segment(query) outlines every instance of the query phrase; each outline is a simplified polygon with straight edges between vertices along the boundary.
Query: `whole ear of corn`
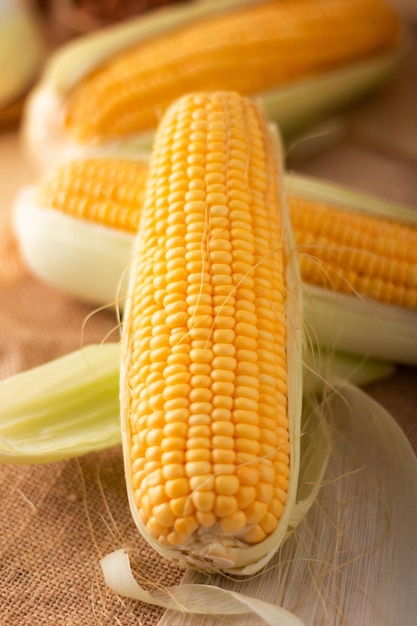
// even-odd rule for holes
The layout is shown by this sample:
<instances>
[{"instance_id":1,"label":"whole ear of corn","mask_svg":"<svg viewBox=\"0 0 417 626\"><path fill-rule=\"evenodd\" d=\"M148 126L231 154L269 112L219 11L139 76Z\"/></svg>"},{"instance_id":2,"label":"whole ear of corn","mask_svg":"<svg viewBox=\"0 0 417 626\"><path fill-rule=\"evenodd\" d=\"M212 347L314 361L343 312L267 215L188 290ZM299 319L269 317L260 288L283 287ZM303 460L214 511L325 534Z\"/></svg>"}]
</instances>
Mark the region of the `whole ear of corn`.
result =
<instances>
[{"instance_id":1,"label":"whole ear of corn","mask_svg":"<svg viewBox=\"0 0 417 626\"><path fill-rule=\"evenodd\" d=\"M302 385L300 303L288 259L288 227L282 195L282 177L277 153L264 119L255 105L233 92L196 93L183 97L169 109L158 131L150 167L143 210L136 239L122 337L121 408L126 474L130 504L137 527L156 549L176 561L204 569L239 571L261 567L274 553L287 532L290 513L295 500L298 469Z\"/></svg>"},{"instance_id":2,"label":"whole ear of corn","mask_svg":"<svg viewBox=\"0 0 417 626\"><path fill-rule=\"evenodd\" d=\"M189 91L216 89L232 89L244 94L263 98L268 115L278 121L283 132L293 130L305 118L313 118L369 89L384 77L398 57L400 39L398 18L383 0L322 0L313 3L309 0L272 0L264 2L249 0L230 0L224 3L215 3L210 0L173 8L108 31L71 44L56 56L33 95L27 109L25 135L37 161L45 159L47 165L53 159L118 148L121 143L147 148L160 116L172 100Z\"/></svg>"},{"instance_id":3,"label":"whole ear of corn","mask_svg":"<svg viewBox=\"0 0 417 626\"><path fill-rule=\"evenodd\" d=\"M313 343L323 347L384 359L413 364L417 362L416 276L417 272L417 210L391 204L348 189L287 173L284 181L303 284L306 327ZM35 275L66 292L93 303L109 305L117 300L119 307L124 308L127 270L133 239L140 218L148 162L95 159L64 164L35 189L22 191L15 209L15 227L21 250L28 266Z\"/></svg>"}]
</instances>

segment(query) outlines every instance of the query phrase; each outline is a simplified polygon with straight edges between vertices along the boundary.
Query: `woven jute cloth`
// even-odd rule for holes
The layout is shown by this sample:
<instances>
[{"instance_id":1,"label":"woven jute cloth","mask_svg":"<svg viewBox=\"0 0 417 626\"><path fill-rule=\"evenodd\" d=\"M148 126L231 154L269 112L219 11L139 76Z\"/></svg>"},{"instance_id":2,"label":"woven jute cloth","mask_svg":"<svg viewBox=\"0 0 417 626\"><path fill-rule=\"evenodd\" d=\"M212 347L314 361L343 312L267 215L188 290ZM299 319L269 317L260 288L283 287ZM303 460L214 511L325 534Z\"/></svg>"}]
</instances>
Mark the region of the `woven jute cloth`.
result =
<instances>
[{"instance_id":1,"label":"woven jute cloth","mask_svg":"<svg viewBox=\"0 0 417 626\"><path fill-rule=\"evenodd\" d=\"M93 453L78 459L33 466L16 466L0 465L0 624L30 626L38 625L73 626L96 624L141 624L145 626L156 624L162 612L153 607L119 599L105 587L99 564L99 559L114 549L122 547L131 550L139 564L141 580L164 585L177 584L181 578L181 571L159 557L143 542L130 516L125 488L121 450L117 447L100 453ZM1 291L0 328L0 370L2 378L67 353L83 344L103 340L118 322L111 312L100 312L84 325L89 309L36 282L10 256L8 266L15 274L6 285L4 278Z\"/></svg>"},{"instance_id":2,"label":"woven jute cloth","mask_svg":"<svg viewBox=\"0 0 417 626\"><path fill-rule=\"evenodd\" d=\"M5 626L82 626L115 624L152 626L158 622L162 612L158 608L119 598L105 586L99 559L113 550L123 547L131 552L136 564L135 571L144 585L176 585L182 578L182 571L158 556L141 538L130 515L125 487L121 449L116 447L99 453L92 453L81 458L33 466L0 464L0 623ZM91 307L70 298L41 283L29 274L22 261L12 232L10 216L15 194L22 185L31 182L30 171L22 158L16 136L11 132L0 137L0 159L2 167L0 218L0 375L2 379L70 352L89 343L118 339L118 322L114 309L91 314Z\"/></svg>"}]
</instances>

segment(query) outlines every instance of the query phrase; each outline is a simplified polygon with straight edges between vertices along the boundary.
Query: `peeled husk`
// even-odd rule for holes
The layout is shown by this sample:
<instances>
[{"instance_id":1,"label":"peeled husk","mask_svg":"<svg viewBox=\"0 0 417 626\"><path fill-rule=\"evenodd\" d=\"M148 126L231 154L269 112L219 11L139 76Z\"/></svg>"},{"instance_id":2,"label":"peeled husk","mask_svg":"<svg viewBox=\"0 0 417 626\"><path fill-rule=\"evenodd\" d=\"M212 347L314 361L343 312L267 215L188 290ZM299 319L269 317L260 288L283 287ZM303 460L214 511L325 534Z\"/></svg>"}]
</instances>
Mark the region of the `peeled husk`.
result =
<instances>
[{"instance_id":1,"label":"peeled husk","mask_svg":"<svg viewBox=\"0 0 417 626\"><path fill-rule=\"evenodd\" d=\"M39 206L36 200L36 187L27 187L19 192L13 211L13 226L24 263L33 275L50 285L72 296L95 305L105 305L118 304L122 309L126 285L124 279L128 273L134 236L130 233L104 226L96 222L78 219L52 208Z\"/></svg>"},{"instance_id":2,"label":"peeled husk","mask_svg":"<svg viewBox=\"0 0 417 626\"><path fill-rule=\"evenodd\" d=\"M127 552L120 550L104 558L101 563L106 581L113 590L122 595L168 608L158 626L212 626L214 613L218 615L217 619L228 626L244 626L308 624L328 624L334 626L349 624L413 624L417 610L414 577L410 574L415 566L414 546L417 540L417 458L403 432L385 409L356 387L341 380L328 393L320 409L332 430L332 450L318 496L296 531L277 552L266 569L256 576L242 580L221 575L209 576L188 569L180 586L155 592L143 589L133 576ZM312 439L311 458L317 457L319 452ZM306 475L308 489L311 482Z\"/></svg>"},{"instance_id":3,"label":"peeled husk","mask_svg":"<svg viewBox=\"0 0 417 626\"><path fill-rule=\"evenodd\" d=\"M119 372L120 350L118 343L90 344L64 356L0 381L0 463L23 464L45 463L78 456L120 444L119 403Z\"/></svg>"}]
</instances>

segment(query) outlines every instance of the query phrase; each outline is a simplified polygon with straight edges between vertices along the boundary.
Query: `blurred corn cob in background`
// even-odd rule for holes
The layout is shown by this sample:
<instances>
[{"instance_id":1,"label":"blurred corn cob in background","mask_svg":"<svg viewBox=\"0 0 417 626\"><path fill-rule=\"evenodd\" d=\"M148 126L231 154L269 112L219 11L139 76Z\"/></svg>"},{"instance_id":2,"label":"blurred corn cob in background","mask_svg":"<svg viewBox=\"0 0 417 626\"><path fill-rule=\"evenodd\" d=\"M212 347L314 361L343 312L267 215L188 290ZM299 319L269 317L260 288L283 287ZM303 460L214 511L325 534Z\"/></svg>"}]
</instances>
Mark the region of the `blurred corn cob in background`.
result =
<instances>
[{"instance_id":1,"label":"blurred corn cob in background","mask_svg":"<svg viewBox=\"0 0 417 626\"><path fill-rule=\"evenodd\" d=\"M403 51L401 27L397 16L383 0L322 0L313 3L306 0L281 0L258 2L251 0L228 0L218 3L208 0L200 0L188 4L169 7L74 41L61 48L51 59L27 106L23 132L28 150L38 165L43 166L76 156L131 147L147 149L160 116L171 101L188 91L203 89L231 89L247 95L260 97L269 117L277 121L285 136L333 109L349 103L357 96L372 89L386 77Z\"/></svg>"},{"instance_id":2,"label":"blurred corn cob in background","mask_svg":"<svg viewBox=\"0 0 417 626\"><path fill-rule=\"evenodd\" d=\"M417 211L385 202L348 189L292 174L285 174L285 187L304 286L304 302L307 328L313 342L326 347L403 362L417 362ZM128 273L133 237L140 219L148 165L141 160L89 159L76 161L60 166L37 187L22 190L15 207L15 229L23 257L27 265L36 276L68 293L97 305L110 305L116 302L123 308L125 295L124 278Z\"/></svg>"}]
</instances>

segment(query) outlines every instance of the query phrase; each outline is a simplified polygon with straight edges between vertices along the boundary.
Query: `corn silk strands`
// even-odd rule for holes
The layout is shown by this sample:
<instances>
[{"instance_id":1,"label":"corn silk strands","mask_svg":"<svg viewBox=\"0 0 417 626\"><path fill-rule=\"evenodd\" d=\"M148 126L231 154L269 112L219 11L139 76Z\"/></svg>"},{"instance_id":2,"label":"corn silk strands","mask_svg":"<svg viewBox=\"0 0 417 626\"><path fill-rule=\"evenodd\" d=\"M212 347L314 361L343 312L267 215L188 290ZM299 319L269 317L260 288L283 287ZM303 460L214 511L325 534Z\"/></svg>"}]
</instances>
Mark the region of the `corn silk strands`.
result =
<instances>
[{"instance_id":1,"label":"corn silk strands","mask_svg":"<svg viewBox=\"0 0 417 626\"><path fill-rule=\"evenodd\" d=\"M253 626L302 623L313 625L371 624L375 626L414 625L417 612L417 598L413 574L415 563L415 547L417 540L417 460L408 440L391 416L377 403L357 388L343 381L324 403L333 423L333 449L322 487L314 504L296 532L286 541L264 572L248 580L238 581L218 575L210 576L190 570L185 574L177 606L164 614L158 626L212 626L213 615L187 614L186 610L195 610L196 605L209 606L214 601L219 609L229 605L224 594L231 592L230 606L235 608L236 594L246 595L265 603L258 606L252 601L253 614L221 616L221 623L230 626ZM121 550L102 562L107 581L115 588L111 568L117 567L117 592L149 602L148 592L141 591L132 577L126 554ZM168 589L163 600L175 604L177 589ZM299 621L277 609L278 604L297 615ZM160 595L152 596L152 602L158 603ZM263 612L269 602L270 612Z\"/></svg>"}]
</instances>

